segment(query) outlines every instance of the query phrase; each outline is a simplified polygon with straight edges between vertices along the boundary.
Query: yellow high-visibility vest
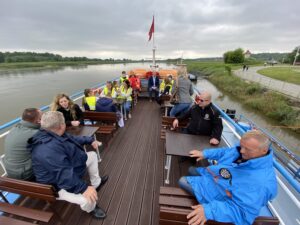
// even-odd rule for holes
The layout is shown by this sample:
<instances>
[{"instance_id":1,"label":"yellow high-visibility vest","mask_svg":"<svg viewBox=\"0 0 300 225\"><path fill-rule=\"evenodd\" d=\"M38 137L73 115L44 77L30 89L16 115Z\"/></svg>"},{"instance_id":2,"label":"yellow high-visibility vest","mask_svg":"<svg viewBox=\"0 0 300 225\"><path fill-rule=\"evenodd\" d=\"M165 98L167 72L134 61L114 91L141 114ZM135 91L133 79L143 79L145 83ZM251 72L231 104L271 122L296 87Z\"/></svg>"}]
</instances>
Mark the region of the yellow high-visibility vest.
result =
<instances>
[{"instance_id":1,"label":"yellow high-visibility vest","mask_svg":"<svg viewBox=\"0 0 300 225\"><path fill-rule=\"evenodd\" d=\"M132 92L132 88L131 87L126 90L128 91L125 91L124 87L121 91L123 99L124 98L126 98L126 101L132 101L132 96L131 98Z\"/></svg>"},{"instance_id":2,"label":"yellow high-visibility vest","mask_svg":"<svg viewBox=\"0 0 300 225\"><path fill-rule=\"evenodd\" d=\"M163 80L160 85L159 90L161 92L163 92L165 89L165 81Z\"/></svg>"},{"instance_id":3,"label":"yellow high-visibility vest","mask_svg":"<svg viewBox=\"0 0 300 225\"><path fill-rule=\"evenodd\" d=\"M89 97L85 97L85 101L89 107L89 109L94 111L96 108L96 104L97 98L95 96L91 96Z\"/></svg>"}]
</instances>

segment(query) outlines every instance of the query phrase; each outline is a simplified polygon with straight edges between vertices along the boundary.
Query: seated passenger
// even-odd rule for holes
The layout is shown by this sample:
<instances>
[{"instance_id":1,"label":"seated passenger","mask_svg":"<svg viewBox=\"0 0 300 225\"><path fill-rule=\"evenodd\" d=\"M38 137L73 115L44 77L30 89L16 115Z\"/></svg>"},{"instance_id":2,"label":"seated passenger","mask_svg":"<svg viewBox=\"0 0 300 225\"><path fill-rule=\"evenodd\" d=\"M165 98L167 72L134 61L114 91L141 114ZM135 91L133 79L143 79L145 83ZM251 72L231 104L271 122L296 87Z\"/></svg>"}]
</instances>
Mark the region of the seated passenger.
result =
<instances>
[{"instance_id":1,"label":"seated passenger","mask_svg":"<svg viewBox=\"0 0 300 225\"><path fill-rule=\"evenodd\" d=\"M130 85L130 82L127 80L126 79L123 83L123 88L121 92L121 96L126 100L125 104L125 108L127 115L128 113L128 118L131 118L131 113L130 113L132 101L132 96L131 98L132 93L132 89Z\"/></svg>"},{"instance_id":2,"label":"seated passenger","mask_svg":"<svg viewBox=\"0 0 300 225\"><path fill-rule=\"evenodd\" d=\"M160 91L159 98L157 102L159 103L157 104L162 104L161 96L163 96L170 95L172 91L172 86L171 82L169 78L166 78L161 82L160 87Z\"/></svg>"},{"instance_id":3,"label":"seated passenger","mask_svg":"<svg viewBox=\"0 0 300 225\"><path fill-rule=\"evenodd\" d=\"M21 122L11 129L5 139L4 144L4 150L5 154L4 161L4 165L7 172L7 176L11 178L25 180L34 180L34 177L32 169L31 154L30 150L27 148L27 144L28 139L32 137L36 133L40 127L40 121L42 112L36 108L29 108L24 110Z\"/></svg>"},{"instance_id":4,"label":"seated passenger","mask_svg":"<svg viewBox=\"0 0 300 225\"><path fill-rule=\"evenodd\" d=\"M192 167L189 169L190 175L179 179L179 186L194 195L200 205L192 206L193 210L187 217L189 224L204 224L206 220L214 220L220 222L233 223L239 225L251 225L259 213L262 207L267 205L267 202L275 198L277 191L277 186L276 175L273 166L273 155L272 151L269 147L270 143L269 139L260 131L250 131L243 135L238 146L212 149L205 149L203 152L195 150L190 152L191 157L196 157L197 160L204 159L210 159L217 160L217 164L209 166L206 168L202 167L196 168Z\"/></svg>"},{"instance_id":5,"label":"seated passenger","mask_svg":"<svg viewBox=\"0 0 300 225\"><path fill-rule=\"evenodd\" d=\"M173 121L173 128L178 127L179 120L182 120L190 118L191 119L185 132L189 134L202 135L206 135L211 137L210 144L215 145L219 144L223 128L222 121L220 117L220 114L216 108L212 105L211 100L211 94L207 92L202 92L199 97L198 103L193 106L184 114Z\"/></svg>"},{"instance_id":6,"label":"seated passenger","mask_svg":"<svg viewBox=\"0 0 300 225\"><path fill-rule=\"evenodd\" d=\"M117 112L117 109L115 105L114 104L113 99L105 97L102 97L98 99L96 103L96 111L99 112Z\"/></svg>"},{"instance_id":7,"label":"seated passenger","mask_svg":"<svg viewBox=\"0 0 300 225\"><path fill-rule=\"evenodd\" d=\"M94 111L96 107L96 103L98 98L95 96L95 92L91 89L85 89L84 92L85 97L81 100L84 100L82 101L82 105L83 105L85 110L88 111Z\"/></svg>"},{"instance_id":8,"label":"seated passenger","mask_svg":"<svg viewBox=\"0 0 300 225\"><path fill-rule=\"evenodd\" d=\"M36 133L28 142L32 152L32 165L34 174L38 183L54 185L53 186L57 189L59 198L57 200L63 200L80 205L81 209L87 212L91 212L94 217L99 218L105 218L106 214L102 209L98 207L96 203L98 198L97 192L100 188L107 180L108 176L100 178L99 173L97 155L94 150L86 153L82 146L85 144L91 144L94 149L97 149L100 143L92 137L85 137L73 136L65 133L66 127L65 121L62 113L55 111L49 111L44 113L41 119L41 130ZM87 169L89 175L91 186L82 179Z\"/></svg>"},{"instance_id":9,"label":"seated passenger","mask_svg":"<svg viewBox=\"0 0 300 225\"><path fill-rule=\"evenodd\" d=\"M63 94L59 94L55 97L53 102L51 106L51 111L58 111L63 113L65 120L66 125L69 126L75 126L84 125L83 115L82 111L79 106L72 101L66 94L62 93Z\"/></svg>"},{"instance_id":10,"label":"seated passenger","mask_svg":"<svg viewBox=\"0 0 300 225\"><path fill-rule=\"evenodd\" d=\"M154 97L156 101L158 100L159 88L159 78L156 73L157 72L152 72L152 76L150 78L149 76L148 83L148 90L149 94L150 102L152 102L152 96L154 92Z\"/></svg>"},{"instance_id":11,"label":"seated passenger","mask_svg":"<svg viewBox=\"0 0 300 225\"><path fill-rule=\"evenodd\" d=\"M110 97L111 99L112 95L112 90L113 86L112 88L112 83L111 81L107 81L106 84L106 86L105 86L100 94L100 97Z\"/></svg>"}]
</instances>

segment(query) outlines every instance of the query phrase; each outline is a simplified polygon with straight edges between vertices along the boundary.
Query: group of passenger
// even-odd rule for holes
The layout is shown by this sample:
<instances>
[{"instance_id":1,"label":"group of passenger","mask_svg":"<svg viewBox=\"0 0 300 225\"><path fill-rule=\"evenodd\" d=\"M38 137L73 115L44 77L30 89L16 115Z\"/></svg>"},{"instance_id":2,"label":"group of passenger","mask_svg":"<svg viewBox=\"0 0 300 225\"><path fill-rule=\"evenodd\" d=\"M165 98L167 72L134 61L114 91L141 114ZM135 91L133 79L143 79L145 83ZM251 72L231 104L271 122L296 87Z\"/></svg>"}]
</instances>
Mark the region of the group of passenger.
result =
<instances>
[{"instance_id":1,"label":"group of passenger","mask_svg":"<svg viewBox=\"0 0 300 225\"><path fill-rule=\"evenodd\" d=\"M119 81L107 81L105 86L98 96L96 96L95 91L91 89L85 89L84 93L85 95L82 103L85 109L89 111L106 112L118 112L117 104L124 104L124 108L129 119L132 117L131 111L133 98L137 98L137 94L140 89L140 81L135 75L127 76L125 71L123 71Z\"/></svg>"},{"instance_id":2,"label":"group of passenger","mask_svg":"<svg viewBox=\"0 0 300 225\"><path fill-rule=\"evenodd\" d=\"M105 212L96 204L98 197L97 193L103 185L108 180L108 176L99 176L97 156L95 152L91 151L86 153L82 146L89 143L96 150L100 143L92 137L75 137L66 133L66 126L78 126L84 124L82 110L66 94L60 94L55 97L50 111L43 113L37 108L29 108L24 110L21 122L12 129L5 139L5 152L4 163L8 177L53 185L58 191L59 199L80 205L81 209L92 214L95 218L102 219L106 217ZM179 181L179 186L196 197L199 204L192 207L193 211L187 216L189 223L194 225L203 224L208 220L213 220L238 224L251 224L258 215L260 210L267 202L275 197L277 191L276 178L273 166L272 152L269 139L260 131L250 131L242 136L240 143L233 147L226 147L211 149L191 149L190 154L191 158L213 160L214 164L207 167L190 167L188 176L182 177ZM205 135L210 137L209 144L214 145L220 144L223 127L219 111L213 106L211 93L204 91L200 93L192 104L193 87L184 70L179 70L179 77L175 81L170 75L159 85L159 79L155 73L149 78L148 83L149 96L151 102L153 94L158 102L160 95L171 95L178 92L179 100L169 114L174 117L172 128L176 128L181 120L190 119L188 126L181 132L196 135ZM127 77L124 72L119 82L107 82L106 86L97 97L92 89L85 89L83 104L85 110L108 112L116 112L117 108L114 103L114 99L125 99L125 107L129 114L132 101L132 91L140 92L141 87L140 82L135 76ZM83 177L87 170L91 182L86 182Z\"/></svg>"},{"instance_id":3,"label":"group of passenger","mask_svg":"<svg viewBox=\"0 0 300 225\"><path fill-rule=\"evenodd\" d=\"M268 201L272 200L277 195L277 185L275 172L273 166L273 153L270 147L270 140L261 131L256 130L245 133L241 138L240 143L233 147L222 147L210 149L191 149L190 153L190 157L198 160L208 159L215 163L207 167L190 167L188 171L188 176L181 177L179 181L179 186L191 194L195 196L199 204L192 207L192 212L187 215L188 224L195 225L202 225L208 220L212 220L237 224L252 224L256 217L259 215L261 208L267 205ZM181 129L181 132L188 134L210 136L210 145L219 145L223 129L222 120L219 112L212 103L212 97L210 93L206 91L202 91L194 101L190 98L193 94L193 89L191 83L188 78L184 69L179 71L179 77L172 89L171 96L177 88L179 99L178 103L174 105L169 115L176 118L173 121L173 128L177 128L181 120L190 119L187 128ZM155 74L149 80L149 96L151 101L152 94L158 88Z\"/></svg>"}]
</instances>

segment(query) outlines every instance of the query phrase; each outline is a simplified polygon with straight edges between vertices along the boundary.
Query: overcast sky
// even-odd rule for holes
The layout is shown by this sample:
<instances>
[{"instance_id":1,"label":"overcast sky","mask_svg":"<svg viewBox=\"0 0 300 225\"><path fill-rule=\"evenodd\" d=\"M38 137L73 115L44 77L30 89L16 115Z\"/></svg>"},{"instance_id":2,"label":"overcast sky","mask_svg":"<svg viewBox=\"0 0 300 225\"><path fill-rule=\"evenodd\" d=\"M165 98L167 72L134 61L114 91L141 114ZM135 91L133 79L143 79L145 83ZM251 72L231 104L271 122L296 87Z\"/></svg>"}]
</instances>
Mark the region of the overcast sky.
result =
<instances>
[{"instance_id":1,"label":"overcast sky","mask_svg":"<svg viewBox=\"0 0 300 225\"><path fill-rule=\"evenodd\" d=\"M148 42L148 33L152 20L153 12L155 16L155 44L157 48L157 54L159 58L175 58L179 57L190 58L222 56L225 51L232 50L239 47L254 53L263 52L290 52L295 47L300 45L300 0L165 0L0 0L0 51L23 51L50 52L60 54L64 56L82 56L102 58L127 58L138 59L151 57L152 42Z\"/></svg>"}]
</instances>

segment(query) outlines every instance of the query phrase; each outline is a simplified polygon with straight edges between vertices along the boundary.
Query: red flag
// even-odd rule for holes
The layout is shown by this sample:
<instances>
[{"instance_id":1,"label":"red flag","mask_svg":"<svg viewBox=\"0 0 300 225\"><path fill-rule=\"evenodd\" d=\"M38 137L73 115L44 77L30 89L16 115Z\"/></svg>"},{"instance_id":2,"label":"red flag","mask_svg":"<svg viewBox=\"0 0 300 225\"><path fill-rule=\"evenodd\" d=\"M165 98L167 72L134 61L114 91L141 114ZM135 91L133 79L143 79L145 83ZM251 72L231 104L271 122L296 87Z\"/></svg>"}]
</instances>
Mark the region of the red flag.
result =
<instances>
[{"instance_id":1,"label":"red flag","mask_svg":"<svg viewBox=\"0 0 300 225\"><path fill-rule=\"evenodd\" d=\"M154 15L153 18L151 26L148 34L149 34L149 40L147 41L150 41L152 37L152 35L154 32Z\"/></svg>"}]
</instances>

